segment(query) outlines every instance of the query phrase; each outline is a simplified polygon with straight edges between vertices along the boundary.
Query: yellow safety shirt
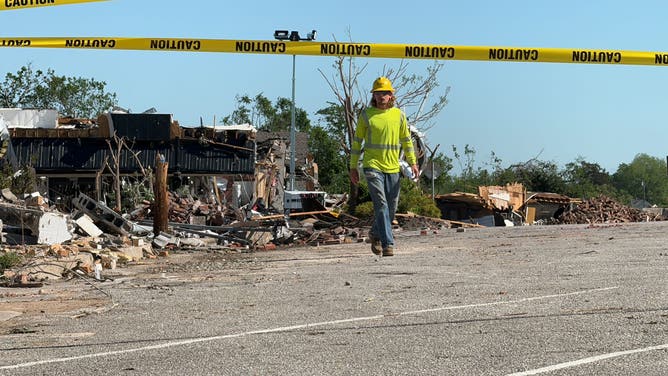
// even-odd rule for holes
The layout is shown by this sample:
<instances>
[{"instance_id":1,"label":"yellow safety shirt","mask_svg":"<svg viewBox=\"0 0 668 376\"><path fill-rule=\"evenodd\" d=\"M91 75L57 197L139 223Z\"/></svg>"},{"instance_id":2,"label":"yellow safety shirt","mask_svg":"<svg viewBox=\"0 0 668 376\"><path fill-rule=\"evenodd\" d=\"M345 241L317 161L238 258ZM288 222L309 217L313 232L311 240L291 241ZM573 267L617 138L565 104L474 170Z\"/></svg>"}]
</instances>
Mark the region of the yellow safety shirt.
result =
<instances>
[{"instance_id":1,"label":"yellow safety shirt","mask_svg":"<svg viewBox=\"0 0 668 376\"><path fill-rule=\"evenodd\" d=\"M401 110L395 107L386 110L370 107L363 111L358 120L352 144L350 164L351 169L357 168L362 149L364 143L363 167L375 169L385 173L396 173L400 171L399 156L402 148L406 160L411 166L417 162L406 117Z\"/></svg>"}]
</instances>

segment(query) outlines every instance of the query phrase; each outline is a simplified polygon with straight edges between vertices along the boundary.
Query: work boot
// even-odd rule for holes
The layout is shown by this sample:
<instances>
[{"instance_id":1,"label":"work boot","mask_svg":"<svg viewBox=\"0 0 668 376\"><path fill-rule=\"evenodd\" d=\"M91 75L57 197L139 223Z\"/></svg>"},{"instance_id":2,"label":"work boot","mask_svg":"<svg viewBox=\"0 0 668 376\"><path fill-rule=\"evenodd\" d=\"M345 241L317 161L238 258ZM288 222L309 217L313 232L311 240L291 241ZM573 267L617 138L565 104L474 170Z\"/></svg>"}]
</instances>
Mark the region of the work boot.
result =
<instances>
[{"instance_id":1,"label":"work boot","mask_svg":"<svg viewBox=\"0 0 668 376\"><path fill-rule=\"evenodd\" d=\"M382 251L382 244L380 238L376 237L371 231L369 231L368 236L369 241L371 244L371 248L372 252L376 255L381 255Z\"/></svg>"},{"instance_id":2,"label":"work boot","mask_svg":"<svg viewBox=\"0 0 668 376\"><path fill-rule=\"evenodd\" d=\"M382 256L386 257L395 255L394 254L393 252L393 248L392 246L388 246L382 250Z\"/></svg>"},{"instance_id":3,"label":"work boot","mask_svg":"<svg viewBox=\"0 0 668 376\"><path fill-rule=\"evenodd\" d=\"M371 248L372 252L376 255L381 255L381 253L383 250L382 245L380 239L371 237Z\"/></svg>"}]
</instances>

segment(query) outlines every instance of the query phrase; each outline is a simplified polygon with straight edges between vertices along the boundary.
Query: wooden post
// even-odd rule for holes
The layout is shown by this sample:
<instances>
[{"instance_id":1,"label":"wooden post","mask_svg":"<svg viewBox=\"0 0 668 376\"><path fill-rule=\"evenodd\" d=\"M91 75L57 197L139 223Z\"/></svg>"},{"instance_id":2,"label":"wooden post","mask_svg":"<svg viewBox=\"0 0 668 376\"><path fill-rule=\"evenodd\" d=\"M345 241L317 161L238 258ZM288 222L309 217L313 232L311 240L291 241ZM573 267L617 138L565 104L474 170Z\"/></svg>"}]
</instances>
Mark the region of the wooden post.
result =
<instances>
[{"instance_id":1,"label":"wooden post","mask_svg":"<svg viewBox=\"0 0 668 376\"><path fill-rule=\"evenodd\" d=\"M168 164L162 155L158 154L156 157L156 169L154 189L155 201L155 208L153 228L155 236L158 236L162 231L166 231L168 226L168 215L169 205L167 193L167 186Z\"/></svg>"},{"instance_id":2,"label":"wooden post","mask_svg":"<svg viewBox=\"0 0 668 376\"><path fill-rule=\"evenodd\" d=\"M105 167L103 166L101 170L96 172L95 184L96 198L97 202L102 201L102 194L101 190L102 188L102 169Z\"/></svg>"}]
</instances>

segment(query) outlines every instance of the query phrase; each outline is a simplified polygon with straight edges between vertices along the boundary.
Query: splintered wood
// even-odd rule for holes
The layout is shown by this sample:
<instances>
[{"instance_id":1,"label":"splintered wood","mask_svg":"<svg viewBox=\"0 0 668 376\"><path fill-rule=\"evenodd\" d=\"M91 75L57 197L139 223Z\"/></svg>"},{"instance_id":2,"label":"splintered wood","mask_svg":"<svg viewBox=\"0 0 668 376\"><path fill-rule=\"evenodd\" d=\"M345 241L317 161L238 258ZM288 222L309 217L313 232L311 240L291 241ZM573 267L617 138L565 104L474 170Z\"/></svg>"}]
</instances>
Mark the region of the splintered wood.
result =
<instances>
[{"instance_id":1,"label":"splintered wood","mask_svg":"<svg viewBox=\"0 0 668 376\"><path fill-rule=\"evenodd\" d=\"M647 214L640 210L623 205L609 197L603 196L602 196L585 201L575 207L573 210L567 211L559 218L561 223L570 224L614 223L641 222L655 220L652 216L651 219Z\"/></svg>"}]
</instances>

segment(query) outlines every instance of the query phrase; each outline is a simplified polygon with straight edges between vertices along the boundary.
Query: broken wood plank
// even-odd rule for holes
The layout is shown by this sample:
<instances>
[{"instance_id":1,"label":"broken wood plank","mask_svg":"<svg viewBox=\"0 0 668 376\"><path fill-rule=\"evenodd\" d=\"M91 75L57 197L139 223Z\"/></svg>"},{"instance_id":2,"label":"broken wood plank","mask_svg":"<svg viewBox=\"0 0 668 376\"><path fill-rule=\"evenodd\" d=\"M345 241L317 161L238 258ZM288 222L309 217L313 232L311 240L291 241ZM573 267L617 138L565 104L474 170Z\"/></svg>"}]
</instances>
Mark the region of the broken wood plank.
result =
<instances>
[{"instance_id":1,"label":"broken wood plank","mask_svg":"<svg viewBox=\"0 0 668 376\"><path fill-rule=\"evenodd\" d=\"M309 215L326 214L334 215L331 211L327 210L323 210L321 211L299 212L291 213L290 212L289 217L296 217ZM251 218L254 220L259 220L278 219L283 218L286 216L278 214L280 215L259 216L255 216Z\"/></svg>"}]
</instances>

